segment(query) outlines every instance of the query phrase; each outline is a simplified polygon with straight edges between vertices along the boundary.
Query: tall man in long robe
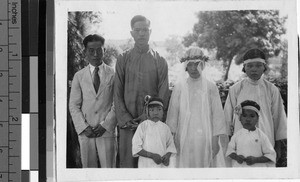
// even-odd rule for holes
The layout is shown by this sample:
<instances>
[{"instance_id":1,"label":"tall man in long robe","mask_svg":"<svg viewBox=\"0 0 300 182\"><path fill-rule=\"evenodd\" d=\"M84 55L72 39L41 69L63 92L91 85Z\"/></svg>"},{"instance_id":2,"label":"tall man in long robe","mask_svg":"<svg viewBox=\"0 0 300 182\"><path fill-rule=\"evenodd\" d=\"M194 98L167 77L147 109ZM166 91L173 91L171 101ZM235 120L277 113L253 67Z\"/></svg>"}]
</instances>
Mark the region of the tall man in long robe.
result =
<instances>
[{"instance_id":1,"label":"tall man in long robe","mask_svg":"<svg viewBox=\"0 0 300 182\"><path fill-rule=\"evenodd\" d=\"M119 152L120 158L120 168L137 168L137 158L132 158L132 140L135 130L139 123L146 119L146 116L144 112L144 99L146 95L156 96L164 99L165 111L167 107L169 98L168 77L168 65L164 58L160 56L157 52L150 48L148 44L151 32L150 26L150 22L145 16L137 15L131 19L131 34L135 42L134 47L120 55L117 60L114 88L114 99L117 119L120 130Z\"/></svg>"}]
</instances>

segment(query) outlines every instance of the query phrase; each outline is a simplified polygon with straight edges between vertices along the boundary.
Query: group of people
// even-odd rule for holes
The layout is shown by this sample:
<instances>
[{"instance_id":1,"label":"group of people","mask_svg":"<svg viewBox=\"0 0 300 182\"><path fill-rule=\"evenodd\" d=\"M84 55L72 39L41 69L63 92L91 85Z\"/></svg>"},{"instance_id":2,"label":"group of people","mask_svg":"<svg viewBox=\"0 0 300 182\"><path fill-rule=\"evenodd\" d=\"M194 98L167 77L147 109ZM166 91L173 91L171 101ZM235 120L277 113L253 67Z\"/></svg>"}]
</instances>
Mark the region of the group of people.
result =
<instances>
[{"instance_id":1,"label":"group of people","mask_svg":"<svg viewBox=\"0 0 300 182\"><path fill-rule=\"evenodd\" d=\"M73 81L70 95L69 108L79 141L82 165L84 168L93 167L111 168L116 167L116 155L119 154L119 164L121 168L156 167L200 168L211 167L217 167L221 158L225 167L232 167L275 166L276 160L280 157L282 141L287 138L286 117L282 100L278 88L263 78L263 73L268 71L265 54L260 49L251 49L243 57L244 63L243 71L247 74L246 78L233 85L230 89L224 108L222 106L218 89L214 83L207 80L205 72L205 65L208 59L200 48L196 47L189 48L181 60L182 68L171 94L169 89L168 72L168 65L165 59L152 49L148 44L151 32L149 20L145 16L137 15L131 19L131 35L135 42L134 47L121 54L117 60L115 70L103 63L102 59L105 52L104 44L105 40L101 35L92 34L83 39L85 58L89 65L75 74ZM119 136L119 141L115 135Z\"/></svg>"}]
</instances>

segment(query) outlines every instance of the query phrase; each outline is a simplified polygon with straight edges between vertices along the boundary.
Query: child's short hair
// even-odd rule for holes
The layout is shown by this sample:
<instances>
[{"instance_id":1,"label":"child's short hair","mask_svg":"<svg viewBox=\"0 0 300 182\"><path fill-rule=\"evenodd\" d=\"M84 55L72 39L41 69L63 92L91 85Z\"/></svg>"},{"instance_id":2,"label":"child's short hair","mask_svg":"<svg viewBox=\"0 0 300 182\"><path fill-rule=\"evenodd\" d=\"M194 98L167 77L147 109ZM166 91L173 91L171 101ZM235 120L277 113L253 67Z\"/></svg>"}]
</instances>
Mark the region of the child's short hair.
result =
<instances>
[{"instance_id":1,"label":"child's short hair","mask_svg":"<svg viewBox=\"0 0 300 182\"><path fill-rule=\"evenodd\" d=\"M254 111L258 114L256 115L259 115L260 107L255 101L250 100L246 100L244 101L240 104L243 110L244 109L249 109Z\"/></svg>"},{"instance_id":2,"label":"child's short hair","mask_svg":"<svg viewBox=\"0 0 300 182\"><path fill-rule=\"evenodd\" d=\"M161 98L157 97L150 97L150 98L147 105L148 105L148 108L159 106L163 107L163 102Z\"/></svg>"}]
</instances>

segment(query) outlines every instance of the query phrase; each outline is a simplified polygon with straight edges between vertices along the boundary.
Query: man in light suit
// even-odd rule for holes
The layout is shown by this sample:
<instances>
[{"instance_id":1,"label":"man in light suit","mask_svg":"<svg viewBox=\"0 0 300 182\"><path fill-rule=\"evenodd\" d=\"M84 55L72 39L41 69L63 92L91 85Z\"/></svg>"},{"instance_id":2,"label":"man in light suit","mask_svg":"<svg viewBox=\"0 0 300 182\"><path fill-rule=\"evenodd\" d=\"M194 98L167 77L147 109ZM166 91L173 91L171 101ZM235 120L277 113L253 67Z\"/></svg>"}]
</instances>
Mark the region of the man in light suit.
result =
<instances>
[{"instance_id":1,"label":"man in light suit","mask_svg":"<svg viewBox=\"0 0 300 182\"><path fill-rule=\"evenodd\" d=\"M115 133L116 121L113 103L113 93L114 71L113 69L105 64L102 59L105 50L104 45L105 40L102 36L94 34L95 35L89 35L83 39L85 58L90 64L76 73L73 78L69 104L70 111L76 131L78 136L81 154L81 158L83 169L88 167L93 168L99 167L97 166L97 157L102 168L110 168L115 167L116 151L116 137Z\"/></svg>"}]
</instances>

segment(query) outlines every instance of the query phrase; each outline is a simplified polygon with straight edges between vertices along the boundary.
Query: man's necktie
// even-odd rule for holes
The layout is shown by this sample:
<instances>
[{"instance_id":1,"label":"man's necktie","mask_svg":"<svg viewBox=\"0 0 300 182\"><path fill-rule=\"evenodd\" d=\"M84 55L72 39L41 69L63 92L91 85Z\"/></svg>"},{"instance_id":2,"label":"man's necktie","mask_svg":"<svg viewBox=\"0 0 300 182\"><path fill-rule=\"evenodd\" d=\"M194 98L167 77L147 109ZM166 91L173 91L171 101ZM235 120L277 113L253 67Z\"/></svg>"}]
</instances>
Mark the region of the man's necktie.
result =
<instances>
[{"instance_id":1,"label":"man's necktie","mask_svg":"<svg viewBox=\"0 0 300 182\"><path fill-rule=\"evenodd\" d=\"M100 78L98 73L99 69L99 67L95 67L93 79L95 80L93 80L94 88L97 94L100 84Z\"/></svg>"}]
</instances>

